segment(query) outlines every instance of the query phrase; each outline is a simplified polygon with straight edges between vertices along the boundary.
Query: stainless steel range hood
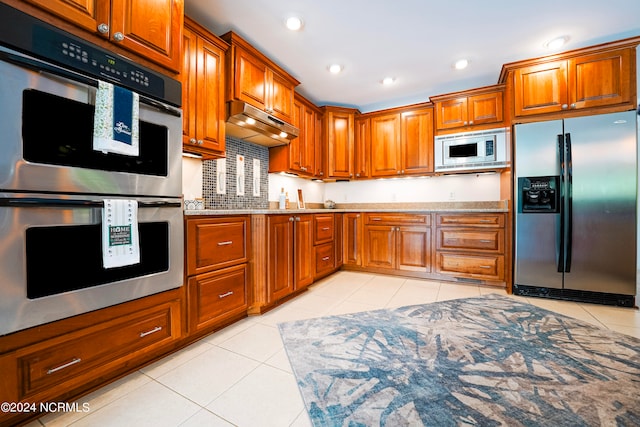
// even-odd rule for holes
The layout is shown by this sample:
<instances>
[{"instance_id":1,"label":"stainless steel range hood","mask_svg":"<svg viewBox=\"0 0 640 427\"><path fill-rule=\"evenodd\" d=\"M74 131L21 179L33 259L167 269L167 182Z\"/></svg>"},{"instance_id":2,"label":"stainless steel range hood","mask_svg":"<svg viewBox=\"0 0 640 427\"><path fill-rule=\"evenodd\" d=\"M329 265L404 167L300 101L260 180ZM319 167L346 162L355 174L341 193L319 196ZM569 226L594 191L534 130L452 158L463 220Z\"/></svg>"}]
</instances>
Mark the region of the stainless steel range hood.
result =
<instances>
[{"instance_id":1,"label":"stainless steel range hood","mask_svg":"<svg viewBox=\"0 0 640 427\"><path fill-rule=\"evenodd\" d=\"M290 140L296 138L299 134L299 129L274 117L259 109L249 104L242 101L233 100L227 103L227 113L226 134L249 142L269 147L284 145L289 144Z\"/></svg>"}]
</instances>

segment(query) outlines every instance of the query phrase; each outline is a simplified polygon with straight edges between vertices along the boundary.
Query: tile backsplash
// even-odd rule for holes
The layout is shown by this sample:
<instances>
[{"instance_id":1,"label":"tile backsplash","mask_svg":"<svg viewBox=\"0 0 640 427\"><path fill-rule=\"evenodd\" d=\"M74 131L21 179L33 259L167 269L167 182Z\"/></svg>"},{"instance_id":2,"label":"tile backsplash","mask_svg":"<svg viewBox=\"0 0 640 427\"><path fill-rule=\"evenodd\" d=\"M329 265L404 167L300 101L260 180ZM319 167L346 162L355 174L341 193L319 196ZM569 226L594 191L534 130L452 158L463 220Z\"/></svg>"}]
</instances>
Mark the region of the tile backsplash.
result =
<instances>
[{"instance_id":1,"label":"tile backsplash","mask_svg":"<svg viewBox=\"0 0 640 427\"><path fill-rule=\"evenodd\" d=\"M205 209L268 209L268 195L269 189L268 172L269 152L267 147L257 145L231 137L226 137L226 170L219 174L217 168L218 162L214 160L204 160L203 165L203 193ZM237 195L238 185L237 181L238 173L237 155L244 156L244 195ZM225 180L225 194L218 194L218 175ZM254 159L258 159L260 163L259 177L254 182ZM254 188L257 181L261 190L258 196L254 196Z\"/></svg>"}]
</instances>

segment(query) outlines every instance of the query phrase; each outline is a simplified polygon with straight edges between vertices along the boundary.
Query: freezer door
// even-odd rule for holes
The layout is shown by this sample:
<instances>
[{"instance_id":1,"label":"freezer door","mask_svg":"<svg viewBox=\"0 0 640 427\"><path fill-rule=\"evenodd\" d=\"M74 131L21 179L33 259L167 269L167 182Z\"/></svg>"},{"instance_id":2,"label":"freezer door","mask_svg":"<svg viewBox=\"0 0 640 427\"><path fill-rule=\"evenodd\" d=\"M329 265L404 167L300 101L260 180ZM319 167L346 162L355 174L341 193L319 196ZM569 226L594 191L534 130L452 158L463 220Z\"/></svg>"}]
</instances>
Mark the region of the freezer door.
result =
<instances>
[{"instance_id":1,"label":"freezer door","mask_svg":"<svg viewBox=\"0 0 640 427\"><path fill-rule=\"evenodd\" d=\"M568 239L567 268L564 285L565 289L583 290L630 295L636 294L636 249L637 139L635 111L569 119L565 121L565 135L569 135L570 144L567 148L567 153L571 158L571 176L570 197L567 197L567 220L572 222Z\"/></svg>"},{"instance_id":2,"label":"freezer door","mask_svg":"<svg viewBox=\"0 0 640 427\"><path fill-rule=\"evenodd\" d=\"M517 208L515 220L515 247L514 284L562 289L562 272L557 272L560 253L560 213L522 213L521 189L518 184L520 177L555 176L560 175L560 164L558 146L558 136L562 134L562 121L552 121L536 123L515 125L515 161L514 204Z\"/></svg>"}]
</instances>

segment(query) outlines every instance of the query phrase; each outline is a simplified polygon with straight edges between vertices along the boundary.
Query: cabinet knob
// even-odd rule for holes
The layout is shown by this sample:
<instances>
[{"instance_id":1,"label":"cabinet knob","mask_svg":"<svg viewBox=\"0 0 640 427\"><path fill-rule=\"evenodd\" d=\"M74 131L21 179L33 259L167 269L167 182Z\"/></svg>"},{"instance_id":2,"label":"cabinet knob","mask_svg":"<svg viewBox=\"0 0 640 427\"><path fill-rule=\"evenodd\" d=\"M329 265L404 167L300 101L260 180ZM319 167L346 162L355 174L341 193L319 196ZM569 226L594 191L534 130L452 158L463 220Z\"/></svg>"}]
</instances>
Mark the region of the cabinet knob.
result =
<instances>
[{"instance_id":1,"label":"cabinet knob","mask_svg":"<svg viewBox=\"0 0 640 427\"><path fill-rule=\"evenodd\" d=\"M356 177L360 177L360 173L356 173Z\"/></svg>"},{"instance_id":2,"label":"cabinet knob","mask_svg":"<svg viewBox=\"0 0 640 427\"><path fill-rule=\"evenodd\" d=\"M291 216L289 219L289 222L293 222L294 220L293 216L292 218Z\"/></svg>"},{"instance_id":3,"label":"cabinet knob","mask_svg":"<svg viewBox=\"0 0 640 427\"><path fill-rule=\"evenodd\" d=\"M107 34L109 31L109 27L107 24L103 23L102 23L98 25L97 29L99 33L103 34Z\"/></svg>"},{"instance_id":4,"label":"cabinet knob","mask_svg":"<svg viewBox=\"0 0 640 427\"><path fill-rule=\"evenodd\" d=\"M567 104L563 104L561 107L563 110L568 108L568 105Z\"/></svg>"},{"instance_id":5,"label":"cabinet knob","mask_svg":"<svg viewBox=\"0 0 640 427\"><path fill-rule=\"evenodd\" d=\"M570 106L571 109L574 109L578 106L574 103L572 103Z\"/></svg>"},{"instance_id":6,"label":"cabinet knob","mask_svg":"<svg viewBox=\"0 0 640 427\"><path fill-rule=\"evenodd\" d=\"M472 125L474 123L472 119L470 122L469 120L469 124Z\"/></svg>"},{"instance_id":7,"label":"cabinet knob","mask_svg":"<svg viewBox=\"0 0 640 427\"><path fill-rule=\"evenodd\" d=\"M299 217L295 217L295 221L298 222L302 219Z\"/></svg>"},{"instance_id":8,"label":"cabinet knob","mask_svg":"<svg viewBox=\"0 0 640 427\"><path fill-rule=\"evenodd\" d=\"M198 140L197 143L199 145L203 145L203 140Z\"/></svg>"},{"instance_id":9,"label":"cabinet knob","mask_svg":"<svg viewBox=\"0 0 640 427\"><path fill-rule=\"evenodd\" d=\"M468 123L469 122L465 121L464 120L463 125L467 125Z\"/></svg>"},{"instance_id":10,"label":"cabinet knob","mask_svg":"<svg viewBox=\"0 0 640 427\"><path fill-rule=\"evenodd\" d=\"M191 138L189 141L189 143L193 144L197 144L195 143L197 142L195 138Z\"/></svg>"},{"instance_id":11,"label":"cabinet knob","mask_svg":"<svg viewBox=\"0 0 640 427\"><path fill-rule=\"evenodd\" d=\"M113 35L115 41L119 42L123 41L125 37L123 33L119 32L117 32Z\"/></svg>"}]
</instances>

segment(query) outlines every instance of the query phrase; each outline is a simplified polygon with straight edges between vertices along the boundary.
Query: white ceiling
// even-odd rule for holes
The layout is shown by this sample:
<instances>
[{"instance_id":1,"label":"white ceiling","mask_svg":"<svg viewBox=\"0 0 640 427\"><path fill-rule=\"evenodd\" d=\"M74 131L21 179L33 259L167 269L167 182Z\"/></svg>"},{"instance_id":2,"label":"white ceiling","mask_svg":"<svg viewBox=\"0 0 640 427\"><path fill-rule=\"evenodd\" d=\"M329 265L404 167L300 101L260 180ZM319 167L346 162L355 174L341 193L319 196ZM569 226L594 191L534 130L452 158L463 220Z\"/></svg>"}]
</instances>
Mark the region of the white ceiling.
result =
<instances>
[{"instance_id":1,"label":"white ceiling","mask_svg":"<svg viewBox=\"0 0 640 427\"><path fill-rule=\"evenodd\" d=\"M556 36L568 35L570 39L563 51L640 35L640 0L278 0L185 0L185 13L219 36L232 29L281 66L302 83L297 90L318 105L342 105L359 108L363 112L427 101L430 96L496 84L503 64L550 54L542 45ZM285 29L284 20L293 14L303 18L304 26L298 33ZM469 68L461 71L453 69L453 62L466 57L470 62ZM331 75L326 68L334 62L345 66L340 75ZM387 76L396 77L396 84L384 87L380 81Z\"/></svg>"}]
</instances>

